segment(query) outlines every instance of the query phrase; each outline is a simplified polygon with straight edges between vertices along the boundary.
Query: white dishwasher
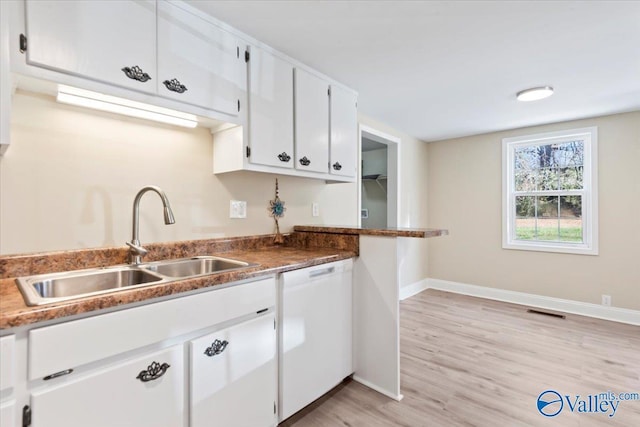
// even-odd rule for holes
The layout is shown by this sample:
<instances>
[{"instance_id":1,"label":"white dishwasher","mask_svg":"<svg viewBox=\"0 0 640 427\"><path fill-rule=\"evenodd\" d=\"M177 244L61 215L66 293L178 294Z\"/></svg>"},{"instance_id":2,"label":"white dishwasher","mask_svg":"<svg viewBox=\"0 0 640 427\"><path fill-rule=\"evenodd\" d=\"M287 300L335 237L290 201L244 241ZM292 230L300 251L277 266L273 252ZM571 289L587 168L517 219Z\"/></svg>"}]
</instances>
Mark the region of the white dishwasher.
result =
<instances>
[{"instance_id":1,"label":"white dishwasher","mask_svg":"<svg viewBox=\"0 0 640 427\"><path fill-rule=\"evenodd\" d=\"M353 372L352 365L352 277L353 261L350 259L284 273L280 276L279 293L279 310L280 318L278 344L279 349L279 421L284 420L330 390Z\"/></svg>"}]
</instances>

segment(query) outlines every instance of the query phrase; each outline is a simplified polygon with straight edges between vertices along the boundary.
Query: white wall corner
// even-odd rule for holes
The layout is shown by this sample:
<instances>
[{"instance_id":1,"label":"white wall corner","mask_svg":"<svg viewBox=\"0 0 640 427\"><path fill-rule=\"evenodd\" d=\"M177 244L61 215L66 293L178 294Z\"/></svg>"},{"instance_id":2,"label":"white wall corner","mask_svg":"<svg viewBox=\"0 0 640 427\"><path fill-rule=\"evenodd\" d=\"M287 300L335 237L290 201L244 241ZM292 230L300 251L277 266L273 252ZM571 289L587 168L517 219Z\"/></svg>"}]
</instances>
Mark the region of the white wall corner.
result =
<instances>
[{"instance_id":1,"label":"white wall corner","mask_svg":"<svg viewBox=\"0 0 640 427\"><path fill-rule=\"evenodd\" d=\"M615 307L610 307L589 303L506 290L487 287L437 279L429 278L402 288L399 293L402 300L427 289L434 289L461 294L533 307L573 314L640 326L640 311Z\"/></svg>"}]
</instances>

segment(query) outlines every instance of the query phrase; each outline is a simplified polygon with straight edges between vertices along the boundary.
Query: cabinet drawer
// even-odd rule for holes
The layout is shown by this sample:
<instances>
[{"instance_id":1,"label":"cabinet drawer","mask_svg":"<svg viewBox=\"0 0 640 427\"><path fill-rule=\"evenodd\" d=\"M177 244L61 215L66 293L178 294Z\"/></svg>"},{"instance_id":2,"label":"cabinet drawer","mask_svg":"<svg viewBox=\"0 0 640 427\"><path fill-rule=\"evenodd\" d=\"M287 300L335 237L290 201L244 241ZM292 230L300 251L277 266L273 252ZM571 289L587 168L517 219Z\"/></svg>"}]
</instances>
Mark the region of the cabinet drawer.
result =
<instances>
[{"instance_id":1,"label":"cabinet drawer","mask_svg":"<svg viewBox=\"0 0 640 427\"><path fill-rule=\"evenodd\" d=\"M275 425L275 407L277 384L275 315L270 313L197 339L190 342L191 366L191 427L209 427L214 419L216 425L231 427L263 427Z\"/></svg>"},{"instance_id":2,"label":"cabinet drawer","mask_svg":"<svg viewBox=\"0 0 640 427\"><path fill-rule=\"evenodd\" d=\"M15 375L14 376L15 368L15 335L10 335L0 338L0 392L14 387Z\"/></svg>"},{"instance_id":3,"label":"cabinet drawer","mask_svg":"<svg viewBox=\"0 0 640 427\"><path fill-rule=\"evenodd\" d=\"M275 305L275 278L270 278L207 292L88 318L36 329L29 332L29 366L28 375L31 380L85 364L214 325Z\"/></svg>"},{"instance_id":4,"label":"cabinet drawer","mask_svg":"<svg viewBox=\"0 0 640 427\"><path fill-rule=\"evenodd\" d=\"M185 425L185 407L184 400L185 382L184 349L182 344L105 368L55 387L51 387L32 393L31 399L33 427L51 426L78 427L135 427L179 427ZM161 366L160 370L153 370L157 366Z\"/></svg>"}]
</instances>

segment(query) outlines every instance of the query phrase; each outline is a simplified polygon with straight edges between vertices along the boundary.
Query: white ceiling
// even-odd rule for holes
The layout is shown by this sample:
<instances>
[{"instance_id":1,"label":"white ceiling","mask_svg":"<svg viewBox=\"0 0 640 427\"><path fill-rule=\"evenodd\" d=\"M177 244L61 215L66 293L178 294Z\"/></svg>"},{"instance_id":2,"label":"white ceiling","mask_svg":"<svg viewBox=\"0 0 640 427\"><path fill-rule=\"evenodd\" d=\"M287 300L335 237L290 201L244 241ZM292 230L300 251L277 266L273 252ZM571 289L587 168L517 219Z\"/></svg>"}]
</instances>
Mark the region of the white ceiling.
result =
<instances>
[{"instance_id":1,"label":"white ceiling","mask_svg":"<svg viewBox=\"0 0 640 427\"><path fill-rule=\"evenodd\" d=\"M190 4L359 91L359 108L362 113L422 140L431 141L533 125L640 109L640 1L374 1L218 1L190 0ZM549 84L557 90L551 98L531 103L516 102L515 93L522 89Z\"/></svg>"}]
</instances>

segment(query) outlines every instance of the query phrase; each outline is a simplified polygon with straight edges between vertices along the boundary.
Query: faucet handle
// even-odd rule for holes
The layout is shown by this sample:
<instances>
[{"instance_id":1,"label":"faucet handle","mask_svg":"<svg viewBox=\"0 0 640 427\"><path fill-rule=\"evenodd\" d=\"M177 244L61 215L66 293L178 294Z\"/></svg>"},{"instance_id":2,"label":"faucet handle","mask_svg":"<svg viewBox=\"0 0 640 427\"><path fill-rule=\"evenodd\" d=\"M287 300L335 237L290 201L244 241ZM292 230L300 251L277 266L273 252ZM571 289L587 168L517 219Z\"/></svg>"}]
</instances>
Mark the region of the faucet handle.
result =
<instances>
[{"instance_id":1,"label":"faucet handle","mask_svg":"<svg viewBox=\"0 0 640 427\"><path fill-rule=\"evenodd\" d=\"M126 242L126 243L130 248L130 252L133 254L140 256L145 256L148 252L148 250L138 244L135 244L131 242Z\"/></svg>"}]
</instances>

